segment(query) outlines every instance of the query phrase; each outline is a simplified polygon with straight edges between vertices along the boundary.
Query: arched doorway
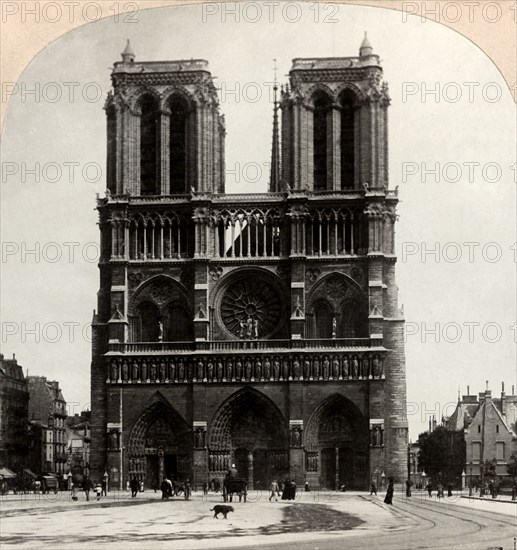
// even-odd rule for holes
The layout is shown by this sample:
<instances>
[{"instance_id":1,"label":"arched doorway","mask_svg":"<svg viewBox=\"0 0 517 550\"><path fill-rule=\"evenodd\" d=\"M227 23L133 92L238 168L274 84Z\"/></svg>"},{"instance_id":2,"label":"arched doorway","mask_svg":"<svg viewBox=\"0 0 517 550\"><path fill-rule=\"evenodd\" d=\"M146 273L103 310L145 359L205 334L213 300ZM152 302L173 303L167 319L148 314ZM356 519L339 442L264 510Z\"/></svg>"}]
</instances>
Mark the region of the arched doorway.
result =
<instances>
[{"instance_id":1,"label":"arched doorway","mask_svg":"<svg viewBox=\"0 0 517 550\"><path fill-rule=\"evenodd\" d=\"M166 474L170 479L183 480L192 477L191 466L191 443L192 431L180 415L169 405L163 401L157 401L148 407L140 416L133 427L129 436L128 455L128 478L135 476L144 483L147 488L158 488L162 479Z\"/></svg>"},{"instance_id":2,"label":"arched doorway","mask_svg":"<svg viewBox=\"0 0 517 550\"><path fill-rule=\"evenodd\" d=\"M365 418L354 404L343 396L336 394L323 401L314 412L309 421L306 432L305 447L308 454L312 456L319 456L317 467L313 469L321 487L328 489L337 489L344 483L348 488L363 489L367 486L369 440L368 435L368 424Z\"/></svg>"},{"instance_id":3,"label":"arched doorway","mask_svg":"<svg viewBox=\"0 0 517 550\"><path fill-rule=\"evenodd\" d=\"M288 434L287 425L282 415L274 403L264 395L251 388L246 388L233 395L221 405L212 422L209 431L210 477L225 477L225 463L235 463L239 477L246 478L251 489L267 489L272 479L281 479L287 476L289 472ZM227 459L221 461L213 460L212 456L222 455Z\"/></svg>"}]
</instances>

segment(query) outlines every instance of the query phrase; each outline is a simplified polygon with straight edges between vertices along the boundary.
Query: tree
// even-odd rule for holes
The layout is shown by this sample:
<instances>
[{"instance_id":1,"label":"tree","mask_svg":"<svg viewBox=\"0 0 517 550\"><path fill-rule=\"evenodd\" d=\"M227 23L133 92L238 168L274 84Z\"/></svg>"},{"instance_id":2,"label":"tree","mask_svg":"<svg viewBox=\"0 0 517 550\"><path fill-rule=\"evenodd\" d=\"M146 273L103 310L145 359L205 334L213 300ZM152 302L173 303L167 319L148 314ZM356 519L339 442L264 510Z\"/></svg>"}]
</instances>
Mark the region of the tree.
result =
<instances>
[{"instance_id":1,"label":"tree","mask_svg":"<svg viewBox=\"0 0 517 550\"><path fill-rule=\"evenodd\" d=\"M507 463L507 469L508 473L512 478L514 481L517 476L517 452L513 452Z\"/></svg>"},{"instance_id":2,"label":"tree","mask_svg":"<svg viewBox=\"0 0 517 550\"><path fill-rule=\"evenodd\" d=\"M419 436L418 444L420 448L418 455L419 465L420 469L425 470L428 476L433 477L441 477L451 481L460 479L465 462L464 441L459 432L450 431L440 426L433 431L424 433Z\"/></svg>"}]
</instances>

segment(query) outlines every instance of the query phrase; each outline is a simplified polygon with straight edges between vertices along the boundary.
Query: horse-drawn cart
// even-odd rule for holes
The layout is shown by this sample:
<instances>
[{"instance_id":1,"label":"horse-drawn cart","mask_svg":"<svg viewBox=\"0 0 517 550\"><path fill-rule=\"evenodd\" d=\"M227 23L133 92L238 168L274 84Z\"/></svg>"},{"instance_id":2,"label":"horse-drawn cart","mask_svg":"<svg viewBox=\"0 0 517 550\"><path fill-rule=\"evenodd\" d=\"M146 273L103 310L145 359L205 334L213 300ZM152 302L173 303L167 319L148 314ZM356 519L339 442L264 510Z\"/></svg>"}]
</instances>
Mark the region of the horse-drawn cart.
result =
<instances>
[{"instance_id":1,"label":"horse-drawn cart","mask_svg":"<svg viewBox=\"0 0 517 550\"><path fill-rule=\"evenodd\" d=\"M224 502L232 502L234 494L238 495L240 503L243 499L246 503L247 495L247 480L240 478L235 478L229 477L224 479L223 486L223 496Z\"/></svg>"}]
</instances>

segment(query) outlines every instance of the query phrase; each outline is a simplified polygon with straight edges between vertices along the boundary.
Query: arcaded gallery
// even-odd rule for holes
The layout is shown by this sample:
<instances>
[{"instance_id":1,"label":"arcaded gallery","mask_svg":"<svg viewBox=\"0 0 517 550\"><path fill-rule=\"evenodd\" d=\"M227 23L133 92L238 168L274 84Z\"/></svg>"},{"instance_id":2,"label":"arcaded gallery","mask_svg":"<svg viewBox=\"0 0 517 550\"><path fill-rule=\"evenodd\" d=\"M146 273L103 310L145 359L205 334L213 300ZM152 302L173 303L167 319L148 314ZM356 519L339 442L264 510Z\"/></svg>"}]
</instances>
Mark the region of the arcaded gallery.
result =
<instances>
[{"instance_id":1,"label":"arcaded gallery","mask_svg":"<svg viewBox=\"0 0 517 550\"><path fill-rule=\"evenodd\" d=\"M91 476L109 472L111 487L123 486L134 475L148 487L158 486L164 474L179 481L190 479L194 485L223 477L232 462L250 489L268 488L270 481L288 478L320 488L366 488L371 480L406 479L407 426L403 312L399 309L395 273L395 228L398 193L388 183L388 109L390 101L379 58L365 36L357 57L293 59L287 84L277 84L272 109L271 169L268 193L225 194L225 123L207 60L138 61L129 43L112 71L112 88L105 106L107 121L107 191L97 202L101 248L98 308L94 314L91 375L92 419Z\"/></svg>"}]
</instances>

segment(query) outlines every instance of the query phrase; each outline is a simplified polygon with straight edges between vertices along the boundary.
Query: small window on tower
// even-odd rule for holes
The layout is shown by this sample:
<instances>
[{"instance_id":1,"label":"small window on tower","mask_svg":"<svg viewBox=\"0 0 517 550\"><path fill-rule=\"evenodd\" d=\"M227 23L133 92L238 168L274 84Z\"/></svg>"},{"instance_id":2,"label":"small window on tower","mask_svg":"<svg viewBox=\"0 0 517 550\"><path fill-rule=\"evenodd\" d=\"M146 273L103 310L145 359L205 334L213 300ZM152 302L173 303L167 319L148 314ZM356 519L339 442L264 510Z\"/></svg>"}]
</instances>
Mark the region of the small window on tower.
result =
<instances>
[{"instance_id":1,"label":"small window on tower","mask_svg":"<svg viewBox=\"0 0 517 550\"><path fill-rule=\"evenodd\" d=\"M478 433L481 433L481 425L478 425Z\"/></svg>"},{"instance_id":2,"label":"small window on tower","mask_svg":"<svg viewBox=\"0 0 517 550\"><path fill-rule=\"evenodd\" d=\"M496 425L496 433L499 433L499 425Z\"/></svg>"}]
</instances>

